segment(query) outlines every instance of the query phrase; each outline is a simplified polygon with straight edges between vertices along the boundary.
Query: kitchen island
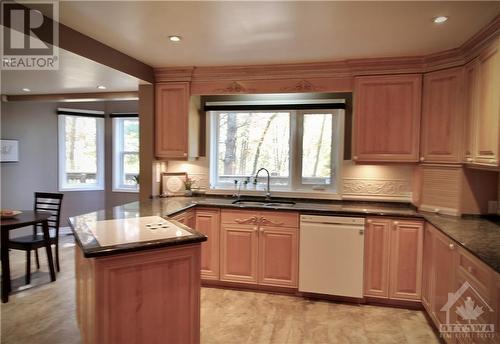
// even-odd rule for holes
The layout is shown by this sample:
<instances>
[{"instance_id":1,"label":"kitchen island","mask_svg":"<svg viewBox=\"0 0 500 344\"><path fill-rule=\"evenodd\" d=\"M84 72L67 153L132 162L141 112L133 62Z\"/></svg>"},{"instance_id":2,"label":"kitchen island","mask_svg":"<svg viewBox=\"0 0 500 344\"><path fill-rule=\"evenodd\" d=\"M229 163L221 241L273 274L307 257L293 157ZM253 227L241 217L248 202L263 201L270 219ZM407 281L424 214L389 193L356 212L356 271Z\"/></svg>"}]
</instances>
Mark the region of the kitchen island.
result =
<instances>
[{"instance_id":1,"label":"kitchen island","mask_svg":"<svg viewBox=\"0 0 500 344\"><path fill-rule=\"evenodd\" d=\"M77 320L84 343L200 343L200 260L201 242L206 241L206 236L178 222L164 219L164 210L150 206L140 209L131 210L123 206L70 218L70 222L77 244L75 251L75 264Z\"/></svg>"}]
</instances>

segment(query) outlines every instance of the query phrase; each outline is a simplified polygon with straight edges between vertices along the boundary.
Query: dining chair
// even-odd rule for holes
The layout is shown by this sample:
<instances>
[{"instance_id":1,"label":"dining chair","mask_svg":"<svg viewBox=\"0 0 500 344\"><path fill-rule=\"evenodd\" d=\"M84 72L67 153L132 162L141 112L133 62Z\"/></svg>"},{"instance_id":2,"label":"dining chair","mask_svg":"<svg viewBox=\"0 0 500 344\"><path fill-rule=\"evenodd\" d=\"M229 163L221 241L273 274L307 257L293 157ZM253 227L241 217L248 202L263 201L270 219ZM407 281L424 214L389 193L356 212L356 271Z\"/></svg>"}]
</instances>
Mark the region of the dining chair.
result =
<instances>
[{"instance_id":1,"label":"dining chair","mask_svg":"<svg viewBox=\"0 0 500 344\"><path fill-rule=\"evenodd\" d=\"M34 209L36 211L43 211L51 213L51 217L48 219L48 223L50 236L50 244L55 246L56 267L58 272L60 271L59 250L59 229L62 204L63 194L59 193L49 193L35 192ZM36 264L38 270L40 267L38 252L38 248L44 247L45 243L40 224L33 226L33 234L9 239L9 249L14 249L26 251L26 275L25 280L26 284L30 284L31 278L31 251L35 250Z\"/></svg>"}]
</instances>

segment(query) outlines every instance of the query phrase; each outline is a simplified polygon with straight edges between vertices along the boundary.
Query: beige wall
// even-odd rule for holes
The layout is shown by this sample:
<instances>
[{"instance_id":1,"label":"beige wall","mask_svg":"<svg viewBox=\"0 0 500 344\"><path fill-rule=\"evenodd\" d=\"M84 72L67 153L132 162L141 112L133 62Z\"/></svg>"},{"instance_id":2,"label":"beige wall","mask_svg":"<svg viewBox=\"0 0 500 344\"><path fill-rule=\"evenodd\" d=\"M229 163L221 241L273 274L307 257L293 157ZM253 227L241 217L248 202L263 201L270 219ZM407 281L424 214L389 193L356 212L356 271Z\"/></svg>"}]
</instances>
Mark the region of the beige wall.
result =
<instances>
[{"instance_id":1,"label":"beige wall","mask_svg":"<svg viewBox=\"0 0 500 344\"><path fill-rule=\"evenodd\" d=\"M342 185L344 199L368 200L397 201L410 202L412 198L412 186L413 166L397 165L356 165L349 161L343 161L343 168ZM204 188L208 188L209 184L209 158L200 158L195 161L169 161L166 169L170 172L186 172L196 180L198 181L198 185Z\"/></svg>"},{"instance_id":2,"label":"beige wall","mask_svg":"<svg viewBox=\"0 0 500 344\"><path fill-rule=\"evenodd\" d=\"M58 164L57 125L56 107L63 107L94 110L102 110L106 112L128 112L137 111L137 101L122 102L115 102L55 103L51 102L21 102L1 103L1 139L19 139L19 150L20 161L16 163L2 163L0 167L1 179L1 196L0 203L1 208L28 209L33 208L33 195L34 191L58 192L57 168ZM78 191L64 192L62 220L62 226L66 225L65 219L75 215L133 201L138 199L138 193L115 193L111 191L111 122L107 118L105 135L106 143L106 191Z\"/></svg>"}]
</instances>

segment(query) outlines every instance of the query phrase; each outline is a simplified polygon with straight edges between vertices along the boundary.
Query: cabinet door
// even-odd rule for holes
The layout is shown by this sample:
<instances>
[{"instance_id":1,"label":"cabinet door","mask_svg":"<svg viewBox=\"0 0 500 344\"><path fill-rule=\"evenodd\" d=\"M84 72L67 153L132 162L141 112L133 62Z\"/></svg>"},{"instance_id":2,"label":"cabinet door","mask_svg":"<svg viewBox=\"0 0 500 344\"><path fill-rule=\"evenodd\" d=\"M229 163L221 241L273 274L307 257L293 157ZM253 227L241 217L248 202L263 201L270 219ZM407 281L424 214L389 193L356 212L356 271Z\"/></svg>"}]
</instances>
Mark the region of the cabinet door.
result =
<instances>
[{"instance_id":1,"label":"cabinet door","mask_svg":"<svg viewBox=\"0 0 500 344\"><path fill-rule=\"evenodd\" d=\"M196 228L196 213L194 209L190 209L192 210L188 210L186 214L186 225L191 228L194 229Z\"/></svg>"},{"instance_id":2,"label":"cabinet door","mask_svg":"<svg viewBox=\"0 0 500 344\"><path fill-rule=\"evenodd\" d=\"M499 162L500 135L500 40L497 43L485 51L478 57L479 87L478 111L476 124L477 126L474 162L497 166Z\"/></svg>"},{"instance_id":3,"label":"cabinet door","mask_svg":"<svg viewBox=\"0 0 500 344\"><path fill-rule=\"evenodd\" d=\"M268 227L262 225L259 229L259 284L276 286L297 287L298 277L298 228Z\"/></svg>"},{"instance_id":4,"label":"cabinet door","mask_svg":"<svg viewBox=\"0 0 500 344\"><path fill-rule=\"evenodd\" d=\"M201 275L202 279L219 280L219 246L220 218L218 210L206 209L197 209L195 221L196 219L195 229L208 237L207 241L202 243L201 254Z\"/></svg>"},{"instance_id":5,"label":"cabinet door","mask_svg":"<svg viewBox=\"0 0 500 344\"><path fill-rule=\"evenodd\" d=\"M422 82L421 75L378 76L356 77L354 91L354 138L353 142L354 148L353 161L389 161L414 162L418 161L419 153L421 98L421 86Z\"/></svg>"},{"instance_id":6,"label":"cabinet door","mask_svg":"<svg viewBox=\"0 0 500 344\"><path fill-rule=\"evenodd\" d=\"M225 281L256 284L258 279L257 277L258 255L258 229L257 225L243 225L225 224L223 223L221 227L221 265L220 280Z\"/></svg>"},{"instance_id":7,"label":"cabinet door","mask_svg":"<svg viewBox=\"0 0 500 344\"><path fill-rule=\"evenodd\" d=\"M438 233L437 229L433 229L433 234L434 240L433 245L434 253L433 251L431 288L431 314L436 321L440 324L446 323L446 312L441 311L441 308L447 303L448 297L448 293L455 293L454 283L455 259L455 245L452 241L442 234Z\"/></svg>"},{"instance_id":8,"label":"cabinet door","mask_svg":"<svg viewBox=\"0 0 500 344\"><path fill-rule=\"evenodd\" d=\"M189 100L189 83L185 82L177 82L179 83L158 84L156 87L155 131L155 143L156 157L161 158L174 158L183 159L187 158L188 152L188 122Z\"/></svg>"},{"instance_id":9,"label":"cabinet door","mask_svg":"<svg viewBox=\"0 0 500 344\"><path fill-rule=\"evenodd\" d=\"M464 72L462 68L455 68L429 73L424 76L423 89L422 127L421 144L421 161L430 162L457 163L461 163L461 153L463 129L463 78Z\"/></svg>"},{"instance_id":10,"label":"cabinet door","mask_svg":"<svg viewBox=\"0 0 500 344\"><path fill-rule=\"evenodd\" d=\"M391 237L390 262L390 268L389 297L392 299L421 300L422 256L423 242L423 223L419 221L399 221L392 221Z\"/></svg>"},{"instance_id":11,"label":"cabinet door","mask_svg":"<svg viewBox=\"0 0 500 344\"><path fill-rule=\"evenodd\" d=\"M388 298L389 294L389 273L390 233L391 221L386 219L370 218L367 222L365 237L365 260L364 265L365 269L364 276L364 292L365 296L370 296Z\"/></svg>"},{"instance_id":12,"label":"cabinet door","mask_svg":"<svg viewBox=\"0 0 500 344\"><path fill-rule=\"evenodd\" d=\"M432 266L433 256L432 258L433 248L433 238L431 229L429 228L429 224L426 224L424 232L423 255L423 260L422 283L422 301L423 305L430 314L431 309L430 307L431 293L431 284Z\"/></svg>"},{"instance_id":13,"label":"cabinet door","mask_svg":"<svg viewBox=\"0 0 500 344\"><path fill-rule=\"evenodd\" d=\"M465 108L464 133L464 162L469 163L473 162L473 158L476 130L476 120L478 112L478 107L477 109L479 95L478 90L478 71L477 60L474 60L465 66L464 84L465 86L465 103L464 110Z\"/></svg>"}]
</instances>

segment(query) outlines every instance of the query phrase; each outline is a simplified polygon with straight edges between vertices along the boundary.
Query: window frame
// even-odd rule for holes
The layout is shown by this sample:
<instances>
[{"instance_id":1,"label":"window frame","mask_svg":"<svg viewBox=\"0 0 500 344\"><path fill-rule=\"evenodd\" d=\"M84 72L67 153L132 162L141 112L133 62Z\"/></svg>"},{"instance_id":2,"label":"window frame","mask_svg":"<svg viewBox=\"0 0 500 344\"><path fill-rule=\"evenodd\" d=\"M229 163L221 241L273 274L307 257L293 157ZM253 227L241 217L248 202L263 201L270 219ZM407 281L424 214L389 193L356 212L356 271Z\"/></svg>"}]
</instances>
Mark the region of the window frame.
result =
<instances>
[{"instance_id":1,"label":"window frame","mask_svg":"<svg viewBox=\"0 0 500 344\"><path fill-rule=\"evenodd\" d=\"M217 113L238 112L290 112L289 143L289 182L287 187L272 186L271 190L273 194L323 194L327 196L341 195L342 166L344 147L344 138L345 110L339 109L333 109L281 110L263 110L213 111L208 112L209 117L208 130L209 157L210 191L214 193L225 192L229 190L234 191L234 187L230 187L218 183L218 146L219 130L217 117ZM306 184L302 184L302 155L303 121L304 115L311 114L324 114L332 114L331 169L331 183L322 185ZM242 190L242 193L249 193L256 192L260 193L263 189L262 185L256 190Z\"/></svg>"},{"instance_id":2,"label":"window frame","mask_svg":"<svg viewBox=\"0 0 500 344\"><path fill-rule=\"evenodd\" d=\"M105 144L104 146L105 135L104 131L105 127L105 121L104 117L92 116L82 112L82 115L58 115L58 187L59 191L103 191L105 188ZM96 120L96 161L97 167L95 184L77 184L76 186L72 186L66 182L66 177L67 173L66 168L66 117L76 117L91 118Z\"/></svg>"},{"instance_id":3,"label":"window frame","mask_svg":"<svg viewBox=\"0 0 500 344\"><path fill-rule=\"evenodd\" d=\"M127 154L136 154L139 158L139 151L124 151L124 122L126 120L136 119L139 126L139 118L127 116L121 117L117 116L112 118L112 154L113 158L112 165L112 192L129 192L138 193L140 189L140 183L132 186L120 183L124 174L124 156Z\"/></svg>"}]
</instances>

